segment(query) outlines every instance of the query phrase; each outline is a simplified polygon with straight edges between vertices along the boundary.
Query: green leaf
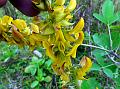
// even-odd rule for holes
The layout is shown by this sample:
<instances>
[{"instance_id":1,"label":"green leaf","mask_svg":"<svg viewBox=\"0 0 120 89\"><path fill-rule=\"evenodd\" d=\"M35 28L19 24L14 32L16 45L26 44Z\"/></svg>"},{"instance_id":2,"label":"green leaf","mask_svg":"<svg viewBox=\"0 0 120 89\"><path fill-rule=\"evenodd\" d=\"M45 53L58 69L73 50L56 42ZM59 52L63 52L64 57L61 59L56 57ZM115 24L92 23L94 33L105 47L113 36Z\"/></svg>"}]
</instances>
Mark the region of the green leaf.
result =
<instances>
[{"instance_id":1,"label":"green leaf","mask_svg":"<svg viewBox=\"0 0 120 89\"><path fill-rule=\"evenodd\" d=\"M36 75L35 74L37 70L35 66L34 65L30 65L25 68L25 73L31 73L32 75Z\"/></svg>"},{"instance_id":2,"label":"green leaf","mask_svg":"<svg viewBox=\"0 0 120 89\"><path fill-rule=\"evenodd\" d=\"M103 71L108 77L113 78L113 73L110 69L106 68L104 68Z\"/></svg>"},{"instance_id":3,"label":"green leaf","mask_svg":"<svg viewBox=\"0 0 120 89\"><path fill-rule=\"evenodd\" d=\"M8 62L10 59L10 57L7 57L4 61L4 62Z\"/></svg>"},{"instance_id":4,"label":"green leaf","mask_svg":"<svg viewBox=\"0 0 120 89\"><path fill-rule=\"evenodd\" d=\"M118 32L112 32L111 37L112 35L112 40L113 46L112 44L112 49L116 49L116 48L120 47L120 33Z\"/></svg>"},{"instance_id":5,"label":"green leaf","mask_svg":"<svg viewBox=\"0 0 120 89\"><path fill-rule=\"evenodd\" d=\"M109 20L109 24L111 24L117 21L118 19L119 21L119 17L118 14L114 14Z\"/></svg>"},{"instance_id":6,"label":"green leaf","mask_svg":"<svg viewBox=\"0 0 120 89\"><path fill-rule=\"evenodd\" d=\"M96 13L94 13L93 16L97 19L105 24L107 24L107 22L105 18L101 15Z\"/></svg>"},{"instance_id":7,"label":"green leaf","mask_svg":"<svg viewBox=\"0 0 120 89\"><path fill-rule=\"evenodd\" d=\"M99 57L97 58L104 56L108 54L103 50L97 49L93 50L92 53L93 55Z\"/></svg>"},{"instance_id":8,"label":"green leaf","mask_svg":"<svg viewBox=\"0 0 120 89\"><path fill-rule=\"evenodd\" d=\"M39 81L35 81L31 84L31 88L35 88L39 83Z\"/></svg>"},{"instance_id":9,"label":"green leaf","mask_svg":"<svg viewBox=\"0 0 120 89\"><path fill-rule=\"evenodd\" d=\"M38 69L37 76L38 77L36 77L38 81L43 81L43 77L44 79L43 74L43 70L42 69Z\"/></svg>"},{"instance_id":10,"label":"green leaf","mask_svg":"<svg viewBox=\"0 0 120 89\"><path fill-rule=\"evenodd\" d=\"M32 58L32 62L34 62L38 61L38 57L34 56Z\"/></svg>"},{"instance_id":11,"label":"green leaf","mask_svg":"<svg viewBox=\"0 0 120 89\"><path fill-rule=\"evenodd\" d=\"M45 59L39 59L38 62L39 66L43 65L45 61Z\"/></svg>"},{"instance_id":12,"label":"green leaf","mask_svg":"<svg viewBox=\"0 0 120 89\"><path fill-rule=\"evenodd\" d=\"M92 53L96 59L96 60L102 67L107 65L111 63L109 62L106 63L105 61L106 59L105 55L109 54L104 51L99 49L96 49L92 51Z\"/></svg>"},{"instance_id":13,"label":"green leaf","mask_svg":"<svg viewBox=\"0 0 120 89\"><path fill-rule=\"evenodd\" d=\"M115 26L110 26L110 29L117 30L119 30L120 29L120 25L113 25Z\"/></svg>"},{"instance_id":14,"label":"green leaf","mask_svg":"<svg viewBox=\"0 0 120 89\"><path fill-rule=\"evenodd\" d=\"M102 13L104 17L108 20L112 19L111 18L114 14L114 6L112 1L110 0L105 0L105 2L103 4L102 9Z\"/></svg>"},{"instance_id":15,"label":"green leaf","mask_svg":"<svg viewBox=\"0 0 120 89\"><path fill-rule=\"evenodd\" d=\"M93 40L95 43L96 44L101 47L103 47L107 49L109 49L110 48L109 35L105 33L100 34L100 35L96 33L96 34L93 35Z\"/></svg>"},{"instance_id":16,"label":"green leaf","mask_svg":"<svg viewBox=\"0 0 120 89\"><path fill-rule=\"evenodd\" d=\"M99 85L98 80L97 82L95 78L89 78L91 79L83 80L81 85L81 89L96 89L97 86L99 88L97 89L102 89L100 87L100 83ZM93 85L93 83L94 83L94 84Z\"/></svg>"},{"instance_id":17,"label":"green leaf","mask_svg":"<svg viewBox=\"0 0 120 89\"><path fill-rule=\"evenodd\" d=\"M49 82L53 79L49 76L48 76L47 77L46 76L44 80L45 82Z\"/></svg>"},{"instance_id":18,"label":"green leaf","mask_svg":"<svg viewBox=\"0 0 120 89\"><path fill-rule=\"evenodd\" d=\"M102 8L102 15L100 14L94 13L93 16L97 18L97 19L105 24L109 24L109 25L113 23L118 20L119 20L120 16L119 18L119 12L115 13L114 12L114 6L112 1L111 0L107 0L103 3Z\"/></svg>"},{"instance_id":19,"label":"green leaf","mask_svg":"<svg viewBox=\"0 0 120 89\"><path fill-rule=\"evenodd\" d=\"M114 89L120 89L120 74L118 77L114 79L114 81L116 84L116 88Z\"/></svg>"},{"instance_id":20,"label":"green leaf","mask_svg":"<svg viewBox=\"0 0 120 89\"><path fill-rule=\"evenodd\" d=\"M51 66L52 62L53 61L49 60L45 62L45 65L47 68Z\"/></svg>"},{"instance_id":21,"label":"green leaf","mask_svg":"<svg viewBox=\"0 0 120 89\"><path fill-rule=\"evenodd\" d=\"M101 68L98 64L94 63L93 64L91 70L100 71Z\"/></svg>"}]
</instances>

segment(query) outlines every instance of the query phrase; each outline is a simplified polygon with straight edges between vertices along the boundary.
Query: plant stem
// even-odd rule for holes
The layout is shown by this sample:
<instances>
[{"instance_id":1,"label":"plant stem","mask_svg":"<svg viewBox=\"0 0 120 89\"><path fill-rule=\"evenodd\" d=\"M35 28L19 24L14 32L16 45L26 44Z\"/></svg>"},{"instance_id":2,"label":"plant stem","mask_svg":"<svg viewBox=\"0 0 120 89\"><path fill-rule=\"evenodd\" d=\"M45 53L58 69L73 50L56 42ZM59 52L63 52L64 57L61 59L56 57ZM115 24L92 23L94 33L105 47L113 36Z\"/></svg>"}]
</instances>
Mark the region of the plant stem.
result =
<instances>
[{"instance_id":1,"label":"plant stem","mask_svg":"<svg viewBox=\"0 0 120 89\"><path fill-rule=\"evenodd\" d=\"M80 45L90 47L102 50L109 52L110 52L110 51L102 47L100 47L92 45L84 44L82 44Z\"/></svg>"},{"instance_id":2,"label":"plant stem","mask_svg":"<svg viewBox=\"0 0 120 89\"><path fill-rule=\"evenodd\" d=\"M111 64L106 66L101 67L101 69L108 68L106 67L112 66L115 64Z\"/></svg>"},{"instance_id":3,"label":"plant stem","mask_svg":"<svg viewBox=\"0 0 120 89\"><path fill-rule=\"evenodd\" d=\"M104 48L102 47L100 47L92 45L84 44L80 44L83 46L90 47L102 50L107 52L117 58L120 59L120 56L112 51Z\"/></svg>"},{"instance_id":4,"label":"plant stem","mask_svg":"<svg viewBox=\"0 0 120 89\"><path fill-rule=\"evenodd\" d=\"M112 49L112 40L110 28L109 24L106 26L108 26L108 30L110 42L110 49Z\"/></svg>"},{"instance_id":5,"label":"plant stem","mask_svg":"<svg viewBox=\"0 0 120 89\"><path fill-rule=\"evenodd\" d=\"M103 50L106 52L107 52L117 58L120 59L120 56L112 51L109 50L102 47L100 47L92 45L84 44L80 44L83 46L90 47L98 49ZM108 56L116 65L120 65L120 62L115 61L113 57L112 59L108 54Z\"/></svg>"}]
</instances>

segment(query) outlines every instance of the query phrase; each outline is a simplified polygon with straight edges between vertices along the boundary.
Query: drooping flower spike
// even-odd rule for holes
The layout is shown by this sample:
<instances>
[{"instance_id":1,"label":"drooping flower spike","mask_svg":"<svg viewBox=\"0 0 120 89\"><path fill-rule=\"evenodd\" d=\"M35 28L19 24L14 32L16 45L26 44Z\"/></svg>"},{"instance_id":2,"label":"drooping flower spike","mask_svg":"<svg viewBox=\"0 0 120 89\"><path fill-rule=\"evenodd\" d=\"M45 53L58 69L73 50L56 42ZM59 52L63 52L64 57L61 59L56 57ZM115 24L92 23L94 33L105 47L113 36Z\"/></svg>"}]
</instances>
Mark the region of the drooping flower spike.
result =
<instances>
[{"instance_id":1,"label":"drooping flower spike","mask_svg":"<svg viewBox=\"0 0 120 89\"><path fill-rule=\"evenodd\" d=\"M52 6L51 8L53 9L52 12L48 12L48 16L47 20L41 20L37 17L34 17L33 22L28 24L23 20L19 19L13 20L14 19L8 16L4 16L3 18L0 18L0 40L6 41L11 44L16 44L23 48L24 45L28 45L32 50L36 47L40 46L44 47L46 51L46 55L52 60L52 67L54 71L55 74L60 75L60 78L66 83L70 81L71 73L71 69L73 68L71 60L72 60L77 57L76 56L77 49L83 42L84 38L84 34L83 30L84 26L84 18L83 20L82 16L74 28L71 26L75 23L71 23L69 20L73 17L71 13L75 8L76 6L76 0L70 0L70 4L69 2L68 6L64 6L65 0L57 0L51 5L47 4L48 2L45 3L49 6L48 7ZM91 60L87 57L83 57L79 65L82 67L77 67L72 70L74 73L76 79L79 80L85 79L84 76L85 76L87 71L89 71L90 68L92 64ZM37 6L36 7L40 9L42 6L39 1L43 1L41 0L33 0L32 3L33 3ZM24 12L24 14L33 16L36 14L32 13L32 14L28 12L26 14L26 10L24 9L25 10L19 9L23 7L21 7L17 8ZM21 0L9 0L12 1L19 1ZM41 8L44 10L46 7ZM21 5L25 5L23 3L23 1ZM16 3L14 2L14 3L12 2L14 4ZM70 27L70 29L67 28ZM26 1L28 0L23 0ZM28 9L26 6L25 7Z\"/></svg>"}]
</instances>

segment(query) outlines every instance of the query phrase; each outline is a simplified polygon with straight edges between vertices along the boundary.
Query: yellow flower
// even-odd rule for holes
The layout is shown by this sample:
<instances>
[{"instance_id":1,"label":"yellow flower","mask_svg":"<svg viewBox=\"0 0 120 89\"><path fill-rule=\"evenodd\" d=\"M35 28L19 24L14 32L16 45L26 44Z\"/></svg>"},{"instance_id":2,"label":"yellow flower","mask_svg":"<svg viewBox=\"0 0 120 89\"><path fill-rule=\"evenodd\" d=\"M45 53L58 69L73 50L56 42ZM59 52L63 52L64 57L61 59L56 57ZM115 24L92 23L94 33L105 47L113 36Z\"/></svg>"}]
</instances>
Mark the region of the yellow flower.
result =
<instances>
[{"instance_id":1,"label":"yellow flower","mask_svg":"<svg viewBox=\"0 0 120 89\"><path fill-rule=\"evenodd\" d=\"M31 34L29 37L30 46L31 44L32 46L36 45L37 42L46 41L48 40L48 36L46 36L39 34Z\"/></svg>"},{"instance_id":2,"label":"yellow flower","mask_svg":"<svg viewBox=\"0 0 120 89\"><path fill-rule=\"evenodd\" d=\"M59 14L59 13L63 13L64 11L64 6L57 6L53 9L54 11L54 13Z\"/></svg>"},{"instance_id":3,"label":"yellow flower","mask_svg":"<svg viewBox=\"0 0 120 89\"><path fill-rule=\"evenodd\" d=\"M76 52L79 45L80 44L75 44L77 45L74 45L70 51L66 56L72 56L72 58L75 58L76 56Z\"/></svg>"},{"instance_id":4,"label":"yellow flower","mask_svg":"<svg viewBox=\"0 0 120 89\"><path fill-rule=\"evenodd\" d=\"M3 32L5 32L9 30L9 25L11 25L11 23L13 19L13 18L5 15L3 18L0 18L0 34Z\"/></svg>"},{"instance_id":5,"label":"yellow flower","mask_svg":"<svg viewBox=\"0 0 120 89\"><path fill-rule=\"evenodd\" d=\"M57 29L59 30L56 30L56 42L59 41L65 42L66 41L64 37L63 33L61 29Z\"/></svg>"},{"instance_id":6,"label":"yellow flower","mask_svg":"<svg viewBox=\"0 0 120 89\"><path fill-rule=\"evenodd\" d=\"M80 64L82 68L76 69L76 74L77 74L76 78L80 80L85 79L84 76L86 75L86 71L87 73L90 69L92 65L92 62L90 58L84 56L81 60L80 63Z\"/></svg>"},{"instance_id":7,"label":"yellow flower","mask_svg":"<svg viewBox=\"0 0 120 89\"><path fill-rule=\"evenodd\" d=\"M32 32L37 33L39 33L39 27L36 25L32 23L31 24L30 23Z\"/></svg>"},{"instance_id":8,"label":"yellow flower","mask_svg":"<svg viewBox=\"0 0 120 89\"><path fill-rule=\"evenodd\" d=\"M81 59L80 64L82 67L83 68L85 69L83 70L89 71L90 67L91 69L92 63L91 59L85 56Z\"/></svg>"},{"instance_id":9,"label":"yellow flower","mask_svg":"<svg viewBox=\"0 0 120 89\"><path fill-rule=\"evenodd\" d=\"M79 45L81 45L84 39L84 34L82 30L79 34L79 37L77 37L77 40L76 40L74 45L70 51L67 55L68 56L72 56L72 58L75 58L76 56L76 52Z\"/></svg>"},{"instance_id":10,"label":"yellow flower","mask_svg":"<svg viewBox=\"0 0 120 89\"><path fill-rule=\"evenodd\" d=\"M69 76L68 74L64 73L60 76L61 80L62 80L66 82L69 82L70 81Z\"/></svg>"},{"instance_id":11,"label":"yellow flower","mask_svg":"<svg viewBox=\"0 0 120 89\"><path fill-rule=\"evenodd\" d=\"M78 33L78 37L76 34L75 38L76 36L76 40L75 43L81 45L84 39L84 35L83 31L81 31Z\"/></svg>"},{"instance_id":12,"label":"yellow flower","mask_svg":"<svg viewBox=\"0 0 120 89\"><path fill-rule=\"evenodd\" d=\"M70 0L70 2L66 9L68 11L72 12L76 7L76 0Z\"/></svg>"},{"instance_id":13,"label":"yellow flower","mask_svg":"<svg viewBox=\"0 0 120 89\"><path fill-rule=\"evenodd\" d=\"M25 21L20 19L15 19L17 20L13 20L12 23L18 28L20 32L24 31L24 30L27 26L26 22Z\"/></svg>"},{"instance_id":14,"label":"yellow flower","mask_svg":"<svg viewBox=\"0 0 120 89\"><path fill-rule=\"evenodd\" d=\"M5 15L2 19L2 24L5 25L10 25L13 20L13 18Z\"/></svg>"},{"instance_id":15,"label":"yellow flower","mask_svg":"<svg viewBox=\"0 0 120 89\"><path fill-rule=\"evenodd\" d=\"M59 6L64 5L65 1L66 0L57 0L55 1L56 5L61 5Z\"/></svg>"},{"instance_id":16,"label":"yellow flower","mask_svg":"<svg viewBox=\"0 0 120 89\"><path fill-rule=\"evenodd\" d=\"M57 43L59 51L60 51L64 54L65 49L65 45L62 41L58 41L58 43Z\"/></svg>"},{"instance_id":17,"label":"yellow flower","mask_svg":"<svg viewBox=\"0 0 120 89\"><path fill-rule=\"evenodd\" d=\"M43 41L43 46L46 50L46 54L50 57L52 61L55 61L55 56L52 50L52 45L48 44L50 43L46 41Z\"/></svg>"},{"instance_id":18,"label":"yellow flower","mask_svg":"<svg viewBox=\"0 0 120 89\"><path fill-rule=\"evenodd\" d=\"M82 17L77 24L69 33L71 34L78 33L83 29L84 25L84 19Z\"/></svg>"},{"instance_id":19,"label":"yellow flower","mask_svg":"<svg viewBox=\"0 0 120 89\"><path fill-rule=\"evenodd\" d=\"M26 27L23 31L22 33L25 35L30 35L31 32L29 27Z\"/></svg>"}]
</instances>

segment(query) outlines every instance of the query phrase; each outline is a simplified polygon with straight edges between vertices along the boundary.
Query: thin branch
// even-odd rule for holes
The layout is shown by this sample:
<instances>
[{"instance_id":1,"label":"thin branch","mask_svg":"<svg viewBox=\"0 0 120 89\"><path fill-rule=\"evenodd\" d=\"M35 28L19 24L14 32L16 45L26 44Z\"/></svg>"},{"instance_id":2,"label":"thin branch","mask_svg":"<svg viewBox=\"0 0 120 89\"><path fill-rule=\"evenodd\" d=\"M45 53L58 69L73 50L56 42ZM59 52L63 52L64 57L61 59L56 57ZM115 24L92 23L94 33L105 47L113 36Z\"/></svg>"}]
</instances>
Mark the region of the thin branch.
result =
<instances>
[{"instance_id":1,"label":"thin branch","mask_svg":"<svg viewBox=\"0 0 120 89\"><path fill-rule=\"evenodd\" d=\"M90 47L102 50L109 53L110 54L114 56L112 59L110 56L111 55L108 55L109 59L116 65L118 65L116 66L120 65L120 62L115 61L114 58L115 57L116 57L120 59L120 56L115 53L112 51L105 49L105 48L92 45L84 44L80 44L83 46Z\"/></svg>"},{"instance_id":2,"label":"thin branch","mask_svg":"<svg viewBox=\"0 0 120 89\"><path fill-rule=\"evenodd\" d=\"M92 45L84 44L80 44L83 46L90 47L102 50L109 52L110 52L110 51L102 47L100 47Z\"/></svg>"},{"instance_id":3,"label":"thin branch","mask_svg":"<svg viewBox=\"0 0 120 89\"><path fill-rule=\"evenodd\" d=\"M114 59L109 56L111 55L108 55L108 57L115 65L120 66L120 62L115 61Z\"/></svg>"},{"instance_id":4,"label":"thin branch","mask_svg":"<svg viewBox=\"0 0 120 89\"><path fill-rule=\"evenodd\" d=\"M112 40L110 28L109 24L106 26L108 26L108 30L110 42L110 47L112 50Z\"/></svg>"}]
</instances>

